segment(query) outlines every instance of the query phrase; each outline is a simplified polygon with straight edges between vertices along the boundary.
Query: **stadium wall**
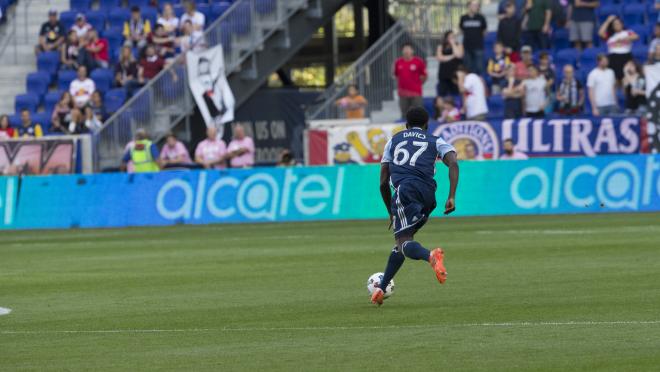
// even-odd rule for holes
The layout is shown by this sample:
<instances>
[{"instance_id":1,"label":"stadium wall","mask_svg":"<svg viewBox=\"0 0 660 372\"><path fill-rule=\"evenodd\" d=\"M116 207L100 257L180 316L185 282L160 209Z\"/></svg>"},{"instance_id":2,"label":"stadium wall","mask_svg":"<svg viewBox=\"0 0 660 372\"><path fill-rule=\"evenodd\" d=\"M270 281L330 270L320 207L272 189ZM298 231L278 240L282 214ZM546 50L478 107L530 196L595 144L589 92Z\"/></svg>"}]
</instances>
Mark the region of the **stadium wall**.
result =
<instances>
[{"instance_id":1,"label":"stadium wall","mask_svg":"<svg viewBox=\"0 0 660 372\"><path fill-rule=\"evenodd\" d=\"M155 225L298 221L385 218L386 214L378 190L379 165L347 165L322 167L265 168L215 171L177 171L148 174L115 174L6 177L0 179L0 227L18 229L115 227ZM457 202L456 216L656 211L660 210L660 155L616 156L556 158L541 158L524 161L465 161L461 163L461 179ZM446 169L438 163L438 203L442 203L447 194ZM433 214L439 216L442 212L439 207Z\"/></svg>"}]
</instances>

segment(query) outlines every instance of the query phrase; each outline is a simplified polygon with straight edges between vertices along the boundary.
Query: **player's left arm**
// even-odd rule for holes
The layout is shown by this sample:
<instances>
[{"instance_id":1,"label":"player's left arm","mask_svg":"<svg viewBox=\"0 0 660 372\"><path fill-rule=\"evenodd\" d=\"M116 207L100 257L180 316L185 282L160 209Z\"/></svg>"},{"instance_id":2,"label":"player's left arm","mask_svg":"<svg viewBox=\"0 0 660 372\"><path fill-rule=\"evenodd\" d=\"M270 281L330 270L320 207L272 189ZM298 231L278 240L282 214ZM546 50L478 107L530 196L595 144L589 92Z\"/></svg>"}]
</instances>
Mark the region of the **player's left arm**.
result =
<instances>
[{"instance_id":1,"label":"player's left arm","mask_svg":"<svg viewBox=\"0 0 660 372\"><path fill-rule=\"evenodd\" d=\"M442 138L438 138L436 145L438 152L442 157L442 161L449 168L449 178L450 184L448 197L445 206L445 210L444 214L450 214L456 209L455 204L455 198L459 177L459 170L455 148L451 145L445 142Z\"/></svg>"}]
</instances>

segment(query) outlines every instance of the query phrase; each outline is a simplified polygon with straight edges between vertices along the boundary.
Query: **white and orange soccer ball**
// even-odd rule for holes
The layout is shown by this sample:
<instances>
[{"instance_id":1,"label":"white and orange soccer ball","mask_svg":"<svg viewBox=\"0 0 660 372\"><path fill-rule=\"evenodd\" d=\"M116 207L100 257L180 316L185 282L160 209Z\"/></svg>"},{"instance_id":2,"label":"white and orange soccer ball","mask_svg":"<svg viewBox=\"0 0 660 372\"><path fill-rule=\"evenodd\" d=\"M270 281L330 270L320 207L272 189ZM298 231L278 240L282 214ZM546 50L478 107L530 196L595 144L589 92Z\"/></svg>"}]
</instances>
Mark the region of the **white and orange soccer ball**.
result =
<instances>
[{"instance_id":1,"label":"white and orange soccer ball","mask_svg":"<svg viewBox=\"0 0 660 372\"><path fill-rule=\"evenodd\" d=\"M368 279L367 286L370 296L379 285L384 275L385 274L381 272L372 274ZM390 297L393 293L395 284L394 285L394 280L391 280L386 289L384 296L386 298Z\"/></svg>"}]
</instances>

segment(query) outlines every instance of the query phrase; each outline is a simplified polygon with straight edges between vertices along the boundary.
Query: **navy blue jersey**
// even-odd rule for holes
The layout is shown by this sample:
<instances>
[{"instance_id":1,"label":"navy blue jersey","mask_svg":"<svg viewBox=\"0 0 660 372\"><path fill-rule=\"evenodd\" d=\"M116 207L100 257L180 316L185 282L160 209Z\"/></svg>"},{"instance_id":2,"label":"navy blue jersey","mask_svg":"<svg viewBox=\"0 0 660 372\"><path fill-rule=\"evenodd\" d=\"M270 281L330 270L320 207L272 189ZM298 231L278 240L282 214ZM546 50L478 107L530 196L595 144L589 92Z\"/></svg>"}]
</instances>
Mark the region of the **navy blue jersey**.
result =
<instances>
[{"instance_id":1,"label":"navy blue jersey","mask_svg":"<svg viewBox=\"0 0 660 372\"><path fill-rule=\"evenodd\" d=\"M430 135L422 129L416 128L407 129L396 134L389 140L385 147L381 163L389 163L390 177L390 181L396 190L401 184L410 182L417 183L421 182L426 185L432 187L434 191L437 185L434 179L435 171L435 162L438 157L443 158L448 152L455 151L454 147L446 142L441 138Z\"/></svg>"}]
</instances>

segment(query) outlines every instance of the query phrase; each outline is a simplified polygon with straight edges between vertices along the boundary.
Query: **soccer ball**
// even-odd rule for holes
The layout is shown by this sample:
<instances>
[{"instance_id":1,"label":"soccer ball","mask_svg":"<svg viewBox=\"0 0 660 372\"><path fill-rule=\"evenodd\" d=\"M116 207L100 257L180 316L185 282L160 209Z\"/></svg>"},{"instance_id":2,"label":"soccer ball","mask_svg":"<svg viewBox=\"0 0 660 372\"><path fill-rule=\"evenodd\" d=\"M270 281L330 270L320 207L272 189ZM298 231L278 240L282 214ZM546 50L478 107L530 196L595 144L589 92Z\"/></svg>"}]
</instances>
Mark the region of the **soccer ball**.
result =
<instances>
[{"instance_id":1,"label":"soccer ball","mask_svg":"<svg viewBox=\"0 0 660 372\"><path fill-rule=\"evenodd\" d=\"M382 272L378 272L371 275L368 279L367 284L367 288L370 294L371 295L379 285L384 275ZM386 298L390 297L393 293L394 289L394 282L395 281L391 280L386 289L384 296Z\"/></svg>"}]
</instances>

